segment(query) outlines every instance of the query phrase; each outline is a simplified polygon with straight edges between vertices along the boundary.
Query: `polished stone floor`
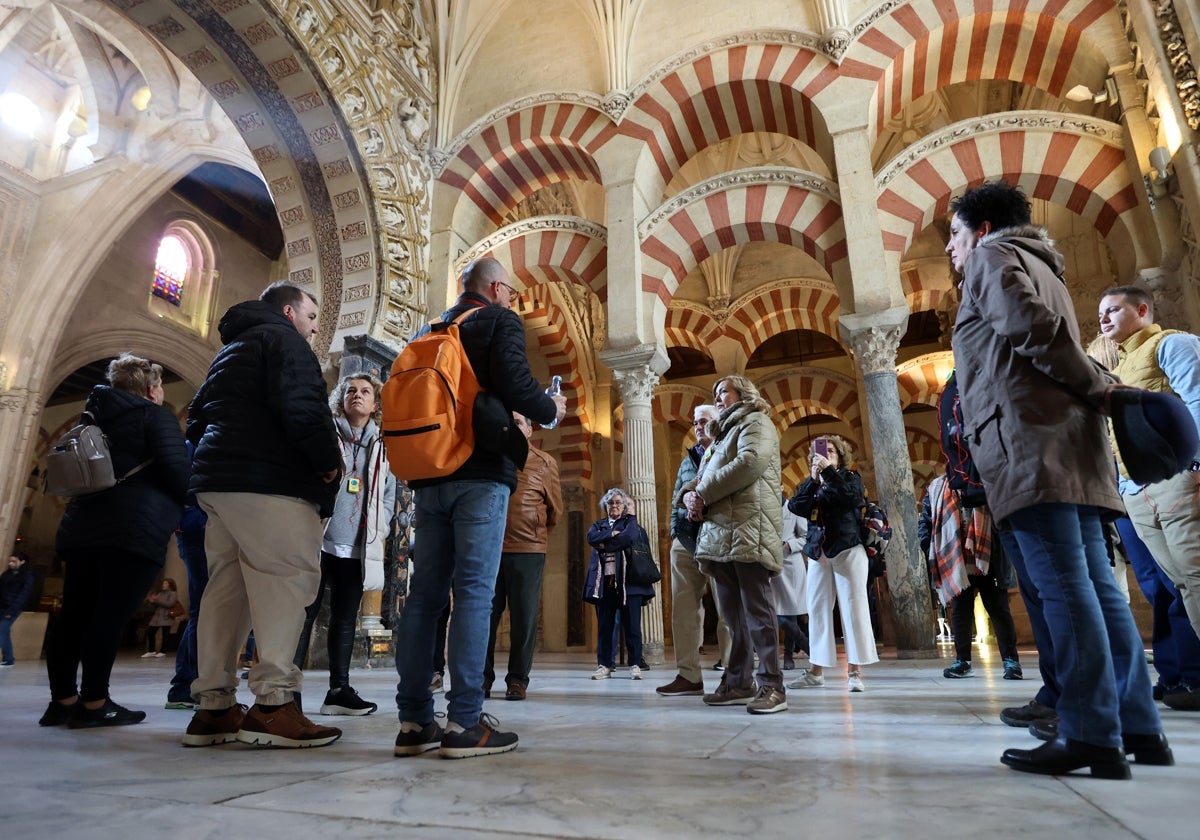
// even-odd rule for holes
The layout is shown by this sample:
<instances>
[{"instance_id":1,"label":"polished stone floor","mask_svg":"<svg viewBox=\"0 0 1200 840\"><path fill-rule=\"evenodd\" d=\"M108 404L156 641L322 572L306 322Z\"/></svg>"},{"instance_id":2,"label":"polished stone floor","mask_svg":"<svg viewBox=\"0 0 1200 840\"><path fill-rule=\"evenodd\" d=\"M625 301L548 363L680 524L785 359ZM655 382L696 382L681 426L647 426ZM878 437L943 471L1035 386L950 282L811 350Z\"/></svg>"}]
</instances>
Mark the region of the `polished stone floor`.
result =
<instances>
[{"instance_id":1,"label":"polished stone floor","mask_svg":"<svg viewBox=\"0 0 1200 840\"><path fill-rule=\"evenodd\" d=\"M583 655L539 655L527 702L488 701L485 708L521 736L516 753L452 762L435 756L394 759L394 675L389 669L354 671L353 684L382 711L366 718L337 718L346 735L322 749L273 751L236 745L188 750L178 744L191 713L162 709L173 659L141 660L134 652L119 658L112 685L115 700L150 713L141 726L100 730L42 729L35 723L47 702L43 664L25 661L0 674L0 830L5 838L443 838L697 838L701 837L876 838L997 837L1052 838L1175 838L1194 832L1200 783L1200 713L1162 712L1178 765L1171 768L1135 766L1132 782L1031 776L1014 772L997 763L1003 748L1037 744L1027 733L999 723L999 709L1028 701L1038 683L1002 681L998 661L976 660L977 678L948 682L940 674L947 661L898 661L884 652L884 661L866 670L867 692L850 696L841 681L821 689L789 692L789 712L757 718L739 707L705 708L698 697L662 698L653 689L675 675L666 667L652 669L640 683L621 670L609 681L591 681L593 659ZM308 673L312 705L323 692L324 673ZM1027 674L1037 674L1033 655L1022 652ZM713 689L718 675L709 671L705 679Z\"/></svg>"}]
</instances>

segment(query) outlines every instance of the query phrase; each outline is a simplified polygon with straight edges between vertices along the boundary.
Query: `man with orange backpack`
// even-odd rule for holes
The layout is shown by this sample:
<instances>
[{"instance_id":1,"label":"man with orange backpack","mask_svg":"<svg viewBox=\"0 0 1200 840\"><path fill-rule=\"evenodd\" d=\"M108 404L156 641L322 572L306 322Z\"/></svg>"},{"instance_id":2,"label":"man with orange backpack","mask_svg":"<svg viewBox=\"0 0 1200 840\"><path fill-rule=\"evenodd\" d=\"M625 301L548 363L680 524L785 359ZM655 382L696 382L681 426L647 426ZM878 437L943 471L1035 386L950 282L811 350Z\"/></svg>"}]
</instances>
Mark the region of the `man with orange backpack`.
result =
<instances>
[{"instance_id":1,"label":"man with orange backpack","mask_svg":"<svg viewBox=\"0 0 1200 840\"><path fill-rule=\"evenodd\" d=\"M517 734L497 731L495 719L482 714L484 669L493 596L499 566L508 500L517 483L516 472L527 454L527 440L513 425L505 447L488 446L478 434L471 456L449 475L409 481L415 493L414 542L420 557L410 581L410 593L399 621L396 665L399 678L397 697L401 727L395 743L395 756L417 755L436 748L444 758L462 758L510 751L517 747ZM545 426L565 417L566 398L547 396L533 376L526 355L526 337L521 319L510 308L517 293L501 263L487 256L468 265L462 276L463 291L453 306L442 315L441 322L458 321L459 335L479 387L503 404L506 413L516 411ZM451 686L446 696L448 705L445 731L435 720L430 682L433 672L435 625L453 590L447 661ZM383 417L387 428L387 397Z\"/></svg>"}]
</instances>

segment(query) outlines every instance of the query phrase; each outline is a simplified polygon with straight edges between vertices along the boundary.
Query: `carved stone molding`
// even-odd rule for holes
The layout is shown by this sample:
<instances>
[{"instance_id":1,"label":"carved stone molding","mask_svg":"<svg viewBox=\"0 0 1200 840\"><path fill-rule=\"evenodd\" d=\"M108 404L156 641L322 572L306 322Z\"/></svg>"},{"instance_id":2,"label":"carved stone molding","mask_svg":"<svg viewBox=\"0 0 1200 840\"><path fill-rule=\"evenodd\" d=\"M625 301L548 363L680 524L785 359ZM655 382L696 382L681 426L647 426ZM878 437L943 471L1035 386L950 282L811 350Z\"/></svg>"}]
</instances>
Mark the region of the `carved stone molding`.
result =
<instances>
[{"instance_id":1,"label":"carved stone molding","mask_svg":"<svg viewBox=\"0 0 1200 840\"><path fill-rule=\"evenodd\" d=\"M1193 131L1200 130L1200 85L1198 81L1197 69L1191 57L1180 21L1171 0L1154 0L1154 10L1158 33L1167 59L1167 63L1181 106L1185 120Z\"/></svg>"},{"instance_id":2,"label":"carved stone molding","mask_svg":"<svg viewBox=\"0 0 1200 840\"><path fill-rule=\"evenodd\" d=\"M455 274L460 274L463 268L471 262L507 242L529 233L548 230L565 231L584 234L605 244L607 243L607 227L577 216L540 216L522 220L504 227L479 242L457 259L454 264Z\"/></svg>"},{"instance_id":3,"label":"carved stone molding","mask_svg":"<svg viewBox=\"0 0 1200 840\"><path fill-rule=\"evenodd\" d=\"M5 412L17 414L24 413L32 405L41 405L40 393L23 388L15 388L0 392L0 412Z\"/></svg>"},{"instance_id":4,"label":"carved stone molding","mask_svg":"<svg viewBox=\"0 0 1200 840\"><path fill-rule=\"evenodd\" d=\"M1059 131L1092 138L1119 149L1123 148L1122 129L1118 124L1081 115L1071 115L1054 112L1023 111L1019 113L1006 113L971 119L952 124L912 145L883 167L876 176L876 186L881 192L894 178L907 171L916 161L924 159L937 150L966 138L1011 131Z\"/></svg>"},{"instance_id":5,"label":"carved stone molding","mask_svg":"<svg viewBox=\"0 0 1200 840\"><path fill-rule=\"evenodd\" d=\"M632 368L613 370L613 377L625 405L642 404L649 405L660 378L660 374L653 369L649 364Z\"/></svg>"},{"instance_id":6,"label":"carved stone molding","mask_svg":"<svg viewBox=\"0 0 1200 840\"><path fill-rule=\"evenodd\" d=\"M899 326L876 326L853 332L850 337L852 348L859 367L864 376L874 373L890 373L895 376L897 352L904 330Z\"/></svg>"},{"instance_id":7,"label":"carved stone molding","mask_svg":"<svg viewBox=\"0 0 1200 840\"><path fill-rule=\"evenodd\" d=\"M679 210L712 194L733 187L763 184L773 184L796 187L820 194L836 201L841 201L836 182L809 171L777 166L773 167L756 167L728 172L703 181L683 191L658 207L638 225L639 236L643 239L660 224Z\"/></svg>"}]
</instances>

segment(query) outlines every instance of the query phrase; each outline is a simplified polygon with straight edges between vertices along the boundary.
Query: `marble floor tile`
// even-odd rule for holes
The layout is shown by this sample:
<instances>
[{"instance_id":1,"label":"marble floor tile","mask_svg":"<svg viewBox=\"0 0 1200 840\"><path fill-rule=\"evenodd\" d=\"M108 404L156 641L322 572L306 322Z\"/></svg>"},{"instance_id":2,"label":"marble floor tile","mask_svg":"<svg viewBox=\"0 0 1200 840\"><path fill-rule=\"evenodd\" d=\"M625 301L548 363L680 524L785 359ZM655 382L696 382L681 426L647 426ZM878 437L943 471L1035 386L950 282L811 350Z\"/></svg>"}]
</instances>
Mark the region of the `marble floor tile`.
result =
<instances>
[{"instance_id":1,"label":"marble floor tile","mask_svg":"<svg viewBox=\"0 0 1200 840\"><path fill-rule=\"evenodd\" d=\"M997 762L1004 748L1036 746L1034 738L997 720L1001 707L1026 703L1038 687L1036 680L1003 681L998 661L981 658L975 679L948 681L940 676L946 660L885 660L866 669L867 692L850 695L835 671L824 688L788 691L788 712L759 718L739 707L709 708L698 697L660 698L653 689L675 676L668 666L656 667L634 682L622 668L606 681L589 680L595 662L588 655L538 654L527 701L488 700L484 708L521 736L516 753L454 762L435 757L393 758L395 674L389 669L353 671L352 684L382 709L370 717L318 718L344 728L343 739L324 749L275 751L235 745L187 750L178 743L191 713L162 709L173 659L142 660L134 652L120 657L112 679L114 700L149 713L140 726L80 731L36 725L48 699L43 663L23 662L0 674L0 807L4 837L241 838L568 838L825 837L912 838L969 832L972 838L1163 838L1187 835L1200 776L1200 714L1161 710L1178 766L1167 768L1135 766L1132 782L1032 776L1013 772ZM325 690L325 673L307 673L311 707ZM1026 674L1037 675L1033 653L1024 655ZM704 682L713 690L721 675L708 671Z\"/></svg>"}]
</instances>

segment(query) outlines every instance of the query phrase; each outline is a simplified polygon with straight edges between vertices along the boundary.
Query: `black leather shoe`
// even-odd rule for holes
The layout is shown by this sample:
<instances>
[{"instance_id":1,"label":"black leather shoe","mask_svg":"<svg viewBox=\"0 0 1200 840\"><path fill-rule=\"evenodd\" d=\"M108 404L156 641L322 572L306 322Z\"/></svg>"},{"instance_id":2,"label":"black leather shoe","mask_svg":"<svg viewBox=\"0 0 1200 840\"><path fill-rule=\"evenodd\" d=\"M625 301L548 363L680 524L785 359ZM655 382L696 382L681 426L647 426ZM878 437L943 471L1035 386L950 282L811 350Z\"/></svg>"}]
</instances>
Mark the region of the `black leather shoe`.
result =
<instances>
[{"instance_id":1,"label":"black leather shoe","mask_svg":"<svg viewBox=\"0 0 1200 840\"><path fill-rule=\"evenodd\" d=\"M1174 766L1173 754L1165 736L1161 733L1153 735L1124 734L1122 738L1124 754L1131 756L1136 763L1155 766ZM1050 741L1057 737L1057 724L1053 722L1041 721L1030 725L1029 732L1043 741Z\"/></svg>"},{"instance_id":2,"label":"black leather shoe","mask_svg":"<svg viewBox=\"0 0 1200 840\"><path fill-rule=\"evenodd\" d=\"M1057 720L1040 720L1034 722L1029 725L1028 730L1033 736L1043 741L1050 741L1057 737L1058 732L1057 729L1058 724Z\"/></svg>"},{"instance_id":3,"label":"black leather shoe","mask_svg":"<svg viewBox=\"0 0 1200 840\"><path fill-rule=\"evenodd\" d=\"M1121 749L1096 746L1058 737L1033 750L1010 749L1005 751L1000 762L1018 771L1048 775L1064 775L1086 767L1093 777L1118 780L1127 780L1131 778L1129 765Z\"/></svg>"}]
</instances>

